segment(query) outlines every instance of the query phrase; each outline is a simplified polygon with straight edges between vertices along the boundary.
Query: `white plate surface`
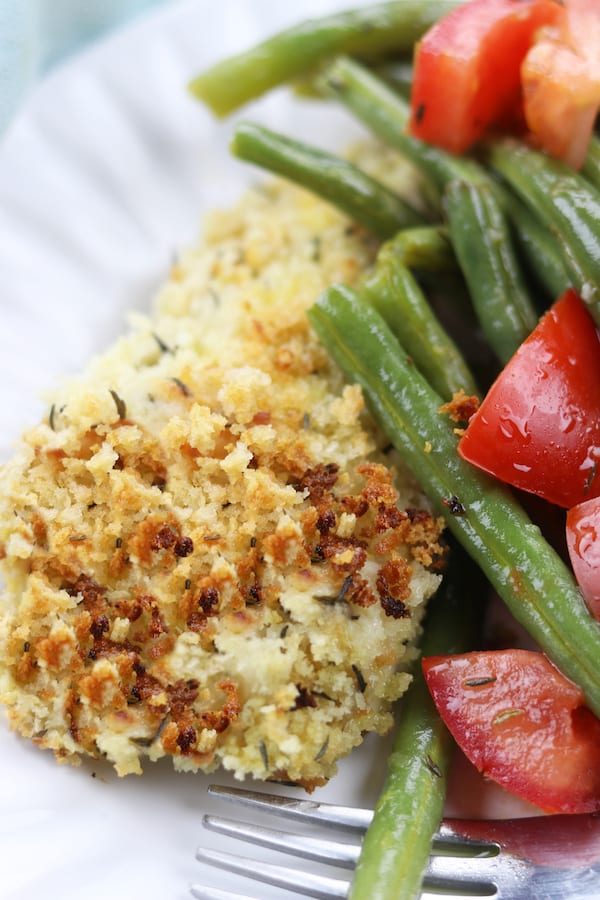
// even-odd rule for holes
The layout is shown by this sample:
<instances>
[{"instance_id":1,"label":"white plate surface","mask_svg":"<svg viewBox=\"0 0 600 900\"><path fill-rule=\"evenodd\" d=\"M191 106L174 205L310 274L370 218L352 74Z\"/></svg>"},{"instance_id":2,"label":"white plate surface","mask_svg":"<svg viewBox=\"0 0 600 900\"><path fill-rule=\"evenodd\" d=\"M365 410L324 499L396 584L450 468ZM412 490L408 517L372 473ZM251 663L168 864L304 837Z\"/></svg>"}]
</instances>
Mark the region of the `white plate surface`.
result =
<instances>
[{"instance_id":1,"label":"white plate surface","mask_svg":"<svg viewBox=\"0 0 600 900\"><path fill-rule=\"evenodd\" d=\"M246 184L262 176L230 158L227 149L233 121L218 123L185 92L189 77L212 61L248 45L292 21L344 5L337 0L307 0L289 5L277 0L183 0L121 32L59 69L38 88L0 146L0 460L7 458L18 433L47 412L42 394L62 376L80 370L92 354L102 351L125 327L128 310L149 308L176 249L195 241L204 210L232 203ZM151 766L142 778L119 779L105 765L57 766L54 759L13 735L0 719L0 897L15 900L184 900L194 879L246 891L264 899L289 895L202 868L194 859L195 845L222 846L224 841L202 831L202 813L217 810L206 796L206 786L216 778L174 774L168 764ZM311 136L323 147L341 147L360 132L340 110L294 101L287 92L279 90L242 113L292 134ZM340 773L318 796L323 799L356 804L374 803L384 772L387 742L372 738L340 766Z\"/></svg>"}]
</instances>

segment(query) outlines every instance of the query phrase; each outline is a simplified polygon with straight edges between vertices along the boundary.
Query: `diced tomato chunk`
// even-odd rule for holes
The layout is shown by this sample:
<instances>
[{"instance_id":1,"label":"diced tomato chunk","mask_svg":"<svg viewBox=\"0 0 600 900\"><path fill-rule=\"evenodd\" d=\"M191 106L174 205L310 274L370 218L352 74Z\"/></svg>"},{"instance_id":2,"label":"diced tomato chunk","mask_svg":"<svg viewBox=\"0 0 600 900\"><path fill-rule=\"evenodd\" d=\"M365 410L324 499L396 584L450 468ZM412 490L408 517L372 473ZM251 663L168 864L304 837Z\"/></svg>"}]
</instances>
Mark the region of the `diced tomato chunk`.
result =
<instances>
[{"instance_id":1,"label":"diced tomato chunk","mask_svg":"<svg viewBox=\"0 0 600 900\"><path fill-rule=\"evenodd\" d=\"M589 610L596 619L600 620L600 498L595 498L577 505L568 511L566 523L566 536L569 555L575 576Z\"/></svg>"},{"instance_id":2,"label":"diced tomato chunk","mask_svg":"<svg viewBox=\"0 0 600 900\"><path fill-rule=\"evenodd\" d=\"M584 161L600 103L600 0L566 0L563 15L555 27L544 31L540 39L534 43L524 59L521 75L523 87L525 119L528 127L538 145L552 155L565 161L575 168L580 168Z\"/></svg>"},{"instance_id":3,"label":"diced tomato chunk","mask_svg":"<svg viewBox=\"0 0 600 900\"><path fill-rule=\"evenodd\" d=\"M600 721L585 707L582 692L556 669L543 654L525 650L504 650L424 658L422 666L427 684L440 715L464 753L479 770L514 794L551 813L597 812L600 808Z\"/></svg>"},{"instance_id":4,"label":"diced tomato chunk","mask_svg":"<svg viewBox=\"0 0 600 900\"><path fill-rule=\"evenodd\" d=\"M575 291L569 289L553 306L504 368L486 395L459 442L458 451L463 458L507 483L566 508L600 495L600 342L596 327L589 313Z\"/></svg>"},{"instance_id":5,"label":"diced tomato chunk","mask_svg":"<svg viewBox=\"0 0 600 900\"><path fill-rule=\"evenodd\" d=\"M471 0L452 11L433 26L423 37L416 47L411 108L410 132L416 137L457 154L466 150L489 129L498 125L516 127L523 119L520 67L538 29L555 23L561 14L561 6L552 0Z\"/></svg>"}]
</instances>

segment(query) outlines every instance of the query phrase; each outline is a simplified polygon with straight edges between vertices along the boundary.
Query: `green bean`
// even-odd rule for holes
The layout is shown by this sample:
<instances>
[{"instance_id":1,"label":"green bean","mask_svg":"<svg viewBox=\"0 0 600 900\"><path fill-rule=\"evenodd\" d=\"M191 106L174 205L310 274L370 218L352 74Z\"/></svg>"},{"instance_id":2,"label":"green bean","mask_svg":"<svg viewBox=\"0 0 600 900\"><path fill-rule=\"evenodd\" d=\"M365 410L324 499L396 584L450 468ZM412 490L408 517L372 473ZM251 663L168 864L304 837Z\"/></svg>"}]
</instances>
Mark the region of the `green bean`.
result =
<instances>
[{"instance_id":1,"label":"green bean","mask_svg":"<svg viewBox=\"0 0 600 900\"><path fill-rule=\"evenodd\" d=\"M405 101L410 100L414 70L411 58L395 57L367 66L375 76L387 85ZM324 76L327 66L331 64L331 59L292 82L293 92L298 96L313 99L324 99L330 93L325 85Z\"/></svg>"},{"instance_id":2,"label":"green bean","mask_svg":"<svg viewBox=\"0 0 600 900\"><path fill-rule=\"evenodd\" d=\"M566 164L551 158L522 144L510 140L491 144L488 155L491 164L556 237L562 249L565 265L574 285L587 305L597 324L600 324L600 228L600 192Z\"/></svg>"},{"instance_id":3,"label":"green bean","mask_svg":"<svg viewBox=\"0 0 600 900\"><path fill-rule=\"evenodd\" d=\"M493 192L487 185L456 180L449 183L446 189L444 200L453 245L468 285L473 303L487 340L501 362L506 363L537 324L538 316L528 294L511 242L506 220Z\"/></svg>"},{"instance_id":4,"label":"green bean","mask_svg":"<svg viewBox=\"0 0 600 900\"><path fill-rule=\"evenodd\" d=\"M414 70L412 62L404 59L394 59L382 63L373 67L374 73L385 82L397 93L405 100L410 100Z\"/></svg>"},{"instance_id":5,"label":"green bean","mask_svg":"<svg viewBox=\"0 0 600 900\"><path fill-rule=\"evenodd\" d=\"M448 231L445 227L436 225L407 228L400 231L392 238L397 257L407 268L427 272L442 274L458 271L458 263L450 239Z\"/></svg>"},{"instance_id":6,"label":"green bean","mask_svg":"<svg viewBox=\"0 0 600 900\"><path fill-rule=\"evenodd\" d=\"M372 72L353 60L341 57L328 66L322 75L322 83L329 94L337 99L379 138L406 156L429 181L437 189L440 198L447 183L456 179L478 184L483 183L491 186L503 208L515 223L515 233L519 246L532 269L543 285L549 282L552 299L556 299L555 287L568 281L567 273L559 261L561 254L557 245L553 254L554 262L548 268L548 244L555 245L555 238L548 235L544 241L540 236L540 227L532 217L519 216L506 191L491 178L489 173L473 159L455 157L438 148L429 145L407 134L410 111L408 103Z\"/></svg>"},{"instance_id":7,"label":"green bean","mask_svg":"<svg viewBox=\"0 0 600 900\"><path fill-rule=\"evenodd\" d=\"M312 100L323 100L327 98L319 81L319 77L320 67L315 70L304 75L291 82L290 86L294 95L298 98Z\"/></svg>"},{"instance_id":8,"label":"green bean","mask_svg":"<svg viewBox=\"0 0 600 900\"><path fill-rule=\"evenodd\" d=\"M390 237L400 229L424 223L422 216L397 195L350 163L334 155L289 138L255 124L243 122L237 125L231 146L232 151L235 156L279 174L307 188L338 207L351 218L382 238Z\"/></svg>"},{"instance_id":9,"label":"green bean","mask_svg":"<svg viewBox=\"0 0 600 900\"><path fill-rule=\"evenodd\" d=\"M410 53L416 40L439 18L458 5L459 0L396 0L331 14L325 17L310 20L280 32L253 48L223 60L194 78L190 84L190 90L194 96L206 103L217 116L225 116L274 87L310 71L320 62L341 53L349 53L363 58L376 59L391 53L396 55Z\"/></svg>"},{"instance_id":10,"label":"green bean","mask_svg":"<svg viewBox=\"0 0 600 900\"><path fill-rule=\"evenodd\" d=\"M506 191L503 195L503 204L516 237L516 241L523 254L525 264L530 263L531 273L553 303L569 287L570 281L557 243L549 231L523 202L520 198L511 191ZM547 304L543 303L539 305L541 313L547 308Z\"/></svg>"},{"instance_id":11,"label":"green bean","mask_svg":"<svg viewBox=\"0 0 600 900\"><path fill-rule=\"evenodd\" d=\"M409 58L395 57L372 65L368 67L374 74L391 88L407 102L410 98L414 71L412 62ZM323 74L326 67L332 61L328 61L307 73L292 83L294 93L300 97L314 99L325 99L329 93L323 81Z\"/></svg>"},{"instance_id":12,"label":"green bean","mask_svg":"<svg viewBox=\"0 0 600 900\"><path fill-rule=\"evenodd\" d=\"M397 337L409 350L415 365L444 399L448 400L462 388L468 395L478 393L475 381L455 344L448 335L433 312L416 280L403 261L403 239L401 232L398 237L384 245L379 252L375 266L361 281L358 290L377 310Z\"/></svg>"},{"instance_id":13,"label":"green bean","mask_svg":"<svg viewBox=\"0 0 600 900\"><path fill-rule=\"evenodd\" d=\"M386 781L375 808L373 820L364 838L349 892L350 900L417 900L431 848L432 838L441 818L446 791L447 776L455 744L437 713L419 666L400 710L398 727L388 761ZM472 649L478 635L486 587L475 566L459 548L452 546L449 570L437 595L429 604L421 647L422 656L459 653Z\"/></svg>"},{"instance_id":14,"label":"green bean","mask_svg":"<svg viewBox=\"0 0 600 900\"><path fill-rule=\"evenodd\" d=\"M595 187L600 189L600 139L594 134L590 140L586 157L584 164L582 168L582 173Z\"/></svg>"},{"instance_id":15,"label":"green bean","mask_svg":"<svg viewBox=\"0 0 600 900\"><path fill-rule=\"evenodd\" d=\"M462 459L456 451L456 436L449 420L438 413L441 399L424 380L379 314L351 289L337 286L326 291L309 311L309 319L324 345L349 380L360 384L377 420L429 496L435 509L444 517L451 532L483 570L491 584L513 614L562 672L580 686L592 711L600 715L600 628L585 608L572 574L506 488Z\"/></svg>"},{"instance_id":16,"label":"green bean","mask_svg":"<svg viewBox=\"0 0 600 900\"><path fill-rule=\"evenodd\" d=\"M328 93L336 98L381 139L412 161L420 171L441 190L449 180L458 178L471 179L490 178L474 161L461 157L455 157L408 135L407 128L410 116L410 105L384 81L359 63L345 57L338 57L323 73L322 82Z\"/></svg>"}]
</instances>

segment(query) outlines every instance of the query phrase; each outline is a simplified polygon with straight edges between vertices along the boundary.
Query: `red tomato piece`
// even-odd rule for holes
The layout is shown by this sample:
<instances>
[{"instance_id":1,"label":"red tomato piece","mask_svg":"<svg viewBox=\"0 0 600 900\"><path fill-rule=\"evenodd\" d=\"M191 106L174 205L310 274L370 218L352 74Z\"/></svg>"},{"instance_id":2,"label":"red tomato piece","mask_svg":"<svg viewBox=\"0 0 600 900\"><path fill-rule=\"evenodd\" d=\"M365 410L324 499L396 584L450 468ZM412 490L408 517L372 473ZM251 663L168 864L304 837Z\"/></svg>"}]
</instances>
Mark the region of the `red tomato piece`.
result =
<instances>
[{"instance_id":1,"label":"red tomato piece","mask_svg":"<svg viewBox=\"0 0 600 900\"><path fill-rule=\"evenodd\" d=\"M600 811L600 721L585 707L582 692L562 675L541 653L524 650L506 650L428 657L422 663L425 679L436 706L444 722L465 754L480 771L516 795L551 813L579 813Z\"/></svg>"},{"instance_id":2,"label":"red tomato piece","mask_svg":"<svg viewBox=\"0 0 600 900\"><path fill-rule=\"evenodd\" d=\"M600 104L600 0L566 0L565 10L558 27L545 31L539 40L535 42L525 57L521 73L523 88L525 119L536 143L547 152L579 169L583 164Z\"/></svg>"},{"instance_id":3,"label":"red tomato piece","mask_svg":"<svg viewBox=\"0 0 600 900\"><path fill-rule=\"evenodd\" d=\"M561 14L561 7L553 0L472 0L447 14L426 33L416 47L411 106L410 134L457 154L466 150L491 127L509 123L513 126L522 120L522 98L520 67L539 27L553 24Z\"/></svg>"},{"instance_id":4,"label":"red tomato piece","mask_svg":"<svg viewBox=\"0 0 600 900\"><path fill-rule=\"evenodd\" d=\"M598 468L600 461L600 343L596 327L589 313L575 291L569 288L551 308L501 372L470 421L458 445L458 452L465 459L503 481L566 508L600 495Z\"/></svg>"},{"instance_id":5,"label":"red tomato piece","mask_svg":"<svg viewBox=\"0 0 600 900\"><path fill-rule=\"evenodd\" d=\"M566 522L566 537L568 550L574 573L587 606L593 616L600 621L600 498L595 498L576 505L568 511Z\"/></svg>"}]
</instances>

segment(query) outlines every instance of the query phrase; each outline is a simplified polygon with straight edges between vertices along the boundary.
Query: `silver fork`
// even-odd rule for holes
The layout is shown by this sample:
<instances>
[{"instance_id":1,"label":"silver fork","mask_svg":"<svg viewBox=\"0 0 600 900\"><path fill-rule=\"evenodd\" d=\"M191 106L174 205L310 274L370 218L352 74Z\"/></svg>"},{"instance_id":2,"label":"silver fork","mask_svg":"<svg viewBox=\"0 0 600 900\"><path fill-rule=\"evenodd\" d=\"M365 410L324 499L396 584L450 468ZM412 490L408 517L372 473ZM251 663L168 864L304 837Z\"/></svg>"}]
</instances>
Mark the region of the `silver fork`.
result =
<instances>
[{"instance_id":1,"label":"silver fork","mask_svg":"<svg viewBox=\"0 0 600 900\"><path fill-rule=\"evenodd\" d=\"M432 854L424 878L422 900L432 900L442 894L450 898L492 897L507 900L590 900L600 898L600 818L592 815L558 815L506 820L444 819L432 845ZM358 859L361 833L365 831L372 817L372 811L278 795L213 785L208 788L210 794L257 811L288 817L311 828L309 833L283 831L257 824L210 815L204 815L203 825L214 832L323 864L352 869ZM341 878L315 871L287 867L222 851L199 848L195 857L203 863L313 898L346 898L349 890L349 877ZM195 884L190 887L192 895L200 900L253 900L250 896ZM342 830L347 839L342 841L325 836L325 828Z\"/></svg>"}]
</instances>

